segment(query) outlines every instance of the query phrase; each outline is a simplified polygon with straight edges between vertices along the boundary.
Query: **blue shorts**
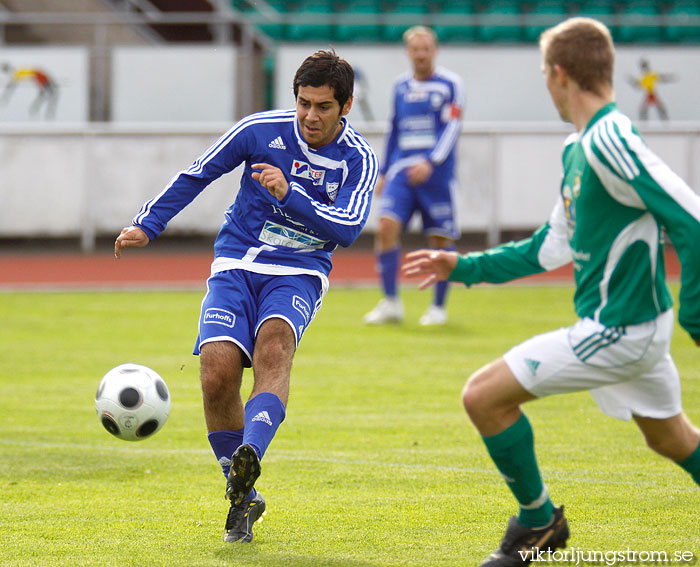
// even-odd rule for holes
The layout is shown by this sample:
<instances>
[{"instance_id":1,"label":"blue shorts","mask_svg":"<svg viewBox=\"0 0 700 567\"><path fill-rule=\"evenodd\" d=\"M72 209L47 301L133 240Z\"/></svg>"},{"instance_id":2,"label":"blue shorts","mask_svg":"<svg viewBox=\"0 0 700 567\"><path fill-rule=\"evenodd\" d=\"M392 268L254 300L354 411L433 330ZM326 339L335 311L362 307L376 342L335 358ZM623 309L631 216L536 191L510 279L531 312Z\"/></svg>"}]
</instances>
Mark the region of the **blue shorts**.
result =
<instances>
[{"instance_id":1,"label":"blue shorts","mask_svg":"<svg viewBox=\"0 0 700 567\"><path fill-rule=\"evenodd\" d=\"M380 198L380 217L386 217L399 221L405 229L416 210L421 213L423 232L427 235L441 236L455 241L459 236L459 230L456 217L455 188L455 182L454 177L446 175L437 168L425 183L415 186L409 184L405 168L394 175L387 176L386 184Z\"/></svg>"},{"instance_id":2,"label":"blue shorts","mask_svg":"<svg viewBox=\"0 0 700 567\"><path fill-rule=\"evenodd\" d=\"M194 351L198 356L202 345L208 342L229 341L238 345L247 358L243 365L250 367L257 332L264 321L271 318L279 318L285 320L293 330L297 345L321 305L323 293L321 279L312 275L267 275L240 269L232 269L213 274L207 281L207 292L202 303L199 324L199 333Z\"/></svg>"}]
</instances>

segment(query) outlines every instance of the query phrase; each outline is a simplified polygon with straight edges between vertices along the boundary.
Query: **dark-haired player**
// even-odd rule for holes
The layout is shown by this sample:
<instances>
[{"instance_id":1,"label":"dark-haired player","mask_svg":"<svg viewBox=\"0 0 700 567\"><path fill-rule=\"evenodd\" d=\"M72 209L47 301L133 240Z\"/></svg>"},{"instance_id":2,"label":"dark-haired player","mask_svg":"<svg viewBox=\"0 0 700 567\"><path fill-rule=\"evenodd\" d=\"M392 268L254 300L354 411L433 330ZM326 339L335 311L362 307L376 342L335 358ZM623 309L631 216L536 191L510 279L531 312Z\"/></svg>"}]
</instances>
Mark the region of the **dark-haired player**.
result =
<instances>
[{"instance_id":1,"label":"dark-haired player","mask_svg":"<svg viewBox=\"0 0 700 567\"><path fill-rule=\"evenodd\" d=\"M123 229L114 246L117 258L125 247L146 245L163 231L168 221L196 197L211 182L244 163L240 189L233 205L228 209L214 246L215 256L201 310L195 353L200 355L204 411L211 445L227 479L226 495L232 501L223 538L229 542L252 541L252 524L262 515L266 503L253 486L260 473L260 462L286 413L292 360L298 344L319 308L328 285L332 251L339 245L348 247L357 238L368 216L379 164L372 149L344 118L351 109L354 79L353 68L332 51L318 51L303 61L293 80L296 109L258 113L242 119L186 170L179 173L161 193L143 205L130 226ZM243 367L253 367L254 387L245 407L240 395Z\"/></svg>"}]
</instances>

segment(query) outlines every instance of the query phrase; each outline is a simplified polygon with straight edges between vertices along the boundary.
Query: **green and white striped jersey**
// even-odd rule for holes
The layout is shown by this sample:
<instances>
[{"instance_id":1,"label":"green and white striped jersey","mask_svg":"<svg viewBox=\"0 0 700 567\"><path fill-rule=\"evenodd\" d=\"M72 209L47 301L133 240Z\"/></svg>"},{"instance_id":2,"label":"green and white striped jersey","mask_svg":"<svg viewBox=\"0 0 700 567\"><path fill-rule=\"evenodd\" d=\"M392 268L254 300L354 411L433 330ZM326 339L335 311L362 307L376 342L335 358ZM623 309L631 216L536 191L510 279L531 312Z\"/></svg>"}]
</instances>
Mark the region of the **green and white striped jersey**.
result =
<instances>
[{"instance_id":1,"label":"green and white striped jersey","mask_svg":"<svg viewBox=\"0 0 700 567\"><path fill-rule=\"evenodd\" d=\"M665 281L662 228L666 230L677 251L682 266L679 321L694 339L700 339L700 197L647 147L632 122L611 103L600 109L584 130L567 137L563 153L563 177L560 194L549 220L527 239L502 245L484 252L462 255L448 280L470 284L482 282L498 283L556 268L573 260L576 286L574 300L577 316L593 318L607 326L625 326L651 320L671 306L672 300Z\"/></svg>"}]
</instances>

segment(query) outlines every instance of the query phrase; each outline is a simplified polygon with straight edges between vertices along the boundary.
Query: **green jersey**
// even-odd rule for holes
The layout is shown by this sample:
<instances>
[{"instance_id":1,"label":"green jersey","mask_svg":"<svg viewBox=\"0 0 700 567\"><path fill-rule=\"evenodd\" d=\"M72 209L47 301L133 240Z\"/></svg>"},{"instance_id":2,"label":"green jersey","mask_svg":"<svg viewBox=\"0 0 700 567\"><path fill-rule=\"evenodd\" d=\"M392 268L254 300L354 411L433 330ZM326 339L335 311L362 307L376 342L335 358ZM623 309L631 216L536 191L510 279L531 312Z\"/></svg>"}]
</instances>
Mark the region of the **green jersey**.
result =
<instances>
[{"instance_id":1,"label":"green jersey","mask_svg":"<svg viewBox=\"0 0 700 567\"><path fill-rule=\"evenodd\" d=\"M499 283L555 268L573 261L576 289L574 300L577 316L591 318L607 326L625 326L650 321L673 304L666 284L663 249L663 229L667 232L678 254L682 266L679 321L694 339L700 339L700 197L647 147L632 122L611 103L600 109L583 131L572 134L566 141L563 153L563 178L559 197L549 220L527 239L502 245L484 252L462 255L448 280L470 284L481 282Z\"/></svg>"}]
</instances>

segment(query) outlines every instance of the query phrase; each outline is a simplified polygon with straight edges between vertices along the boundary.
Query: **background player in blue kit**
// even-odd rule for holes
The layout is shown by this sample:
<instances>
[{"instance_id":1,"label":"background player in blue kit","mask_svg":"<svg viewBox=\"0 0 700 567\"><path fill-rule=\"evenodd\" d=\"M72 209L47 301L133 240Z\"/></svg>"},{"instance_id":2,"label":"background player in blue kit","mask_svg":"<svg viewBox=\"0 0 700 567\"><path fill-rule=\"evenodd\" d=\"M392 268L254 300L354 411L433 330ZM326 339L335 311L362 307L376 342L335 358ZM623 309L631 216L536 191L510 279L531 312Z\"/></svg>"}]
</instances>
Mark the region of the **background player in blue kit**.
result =
<instances>
[{"instance_id":1,"label":"background player in blue kit","mask_svg":"<svg viewBox=\"0 0 700 567\"><path fill-rule=\"evenodd\" d=\"M433 64L438 50L434 31L424 26L415 26L404 32L404 42L413 70L399 77L394 88L393 116L383 165L376 191L381 191L379 227L375 239L375 248L382 287L385 296L373 310L366 314L364 319L367 324L380 324L403 321L404 311L398 293L398 273L401 249L401 236L413 214L420 211L425 235L431 248L452 250L459 233L456 217L456 182L455 161L456 145L460 133L463 102L463 88L459 76ZM447 319L445 304L448 282L440 282L436 287L432 304L420 319L422 325L444 324Z\"/></svg>"},{"instance_id":2,"label":"background player in blue kit","mask_svg":"<svg viewBox=\"0 0 700 567\"><path fill-rule=\"evenodd\" d=\"M145 246L165 229L166 224L211 182L244 163L240 189L233 205L228 209L214 246L215 256L202 305L195 353L200 355L204 411L211 445L227 479L226 495L231 502L224 533L225 542L252 541L252 525L265 511L265 501L253 486L261 471L260 461L286 414L292 359L300 339L320 307L328 285L332 251L339 245L348 246L357 238L367 219L379 165L372 149L344 118L351 109L354 80L353 68L332 51L319 51L308 57L298 69L293 81L296 109L264 112L245 117L184 171L180 172L161 193L143 205L132 225L123 229L114 244L117 259L124 247ZM244 407L240 392L243 368L253 366L254 388Z\"/></svg>"}]
</instances>

